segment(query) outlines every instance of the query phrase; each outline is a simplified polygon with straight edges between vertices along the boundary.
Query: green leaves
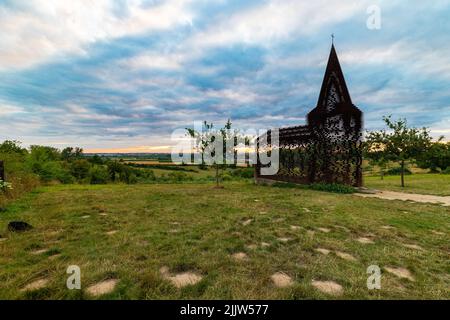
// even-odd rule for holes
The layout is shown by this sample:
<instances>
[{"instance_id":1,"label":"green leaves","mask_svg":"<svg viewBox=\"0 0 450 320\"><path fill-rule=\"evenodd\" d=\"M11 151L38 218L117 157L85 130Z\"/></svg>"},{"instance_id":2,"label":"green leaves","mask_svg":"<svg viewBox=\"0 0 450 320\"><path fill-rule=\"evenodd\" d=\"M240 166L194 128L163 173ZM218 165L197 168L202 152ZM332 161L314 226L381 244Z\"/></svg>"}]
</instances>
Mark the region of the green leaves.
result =
<instances>
[{"instance_id":1,"label":"green leaves","mask_svg":"<svg viewBox=\"0 0 450 320\"><path fill-rule=\"evenodd\" d=\"M406 119L401 119L394 121L389 116L383 118L388 130L368 132L365 143L365 153L368 158L378 162L388 161L392 161L400 163L402 170L402 186L404 186L404 171L405 161L412 160L416 160L432 146L432 139L427 128L409 128Z\"/></svg>"}]
</instances>

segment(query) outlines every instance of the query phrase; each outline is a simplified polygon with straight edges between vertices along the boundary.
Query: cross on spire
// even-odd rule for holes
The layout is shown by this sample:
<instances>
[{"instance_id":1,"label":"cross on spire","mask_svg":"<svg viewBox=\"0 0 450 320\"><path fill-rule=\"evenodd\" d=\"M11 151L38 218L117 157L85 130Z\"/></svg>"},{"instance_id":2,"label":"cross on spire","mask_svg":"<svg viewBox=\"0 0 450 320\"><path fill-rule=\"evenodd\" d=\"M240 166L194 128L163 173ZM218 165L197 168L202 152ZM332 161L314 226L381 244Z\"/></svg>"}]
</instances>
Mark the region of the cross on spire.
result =
<instances>
[{"instance_id":1,"label":"cross on spire","mask_svg":"<svg viewBox=\"0 0 450 320\"><path fill-rule=\"evenodd\" d=\"M331 35L332 41L332 45L334 45L334 40L335 36L333 32Z\"/></svg>"}]
</instances>

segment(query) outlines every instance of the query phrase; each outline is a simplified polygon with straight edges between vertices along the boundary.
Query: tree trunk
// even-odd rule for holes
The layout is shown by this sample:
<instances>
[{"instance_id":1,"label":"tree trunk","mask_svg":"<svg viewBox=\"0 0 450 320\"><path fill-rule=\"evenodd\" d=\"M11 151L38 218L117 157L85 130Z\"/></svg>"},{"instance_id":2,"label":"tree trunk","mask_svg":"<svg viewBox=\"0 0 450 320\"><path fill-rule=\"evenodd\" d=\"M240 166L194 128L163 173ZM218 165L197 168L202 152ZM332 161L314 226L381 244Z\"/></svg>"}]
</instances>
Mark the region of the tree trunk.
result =
<instances>
[{"instance_id":1,"label":"tree trunk","mask_svg":"<svg viewBox=\"0 0 450 320\"><path fill-rule=\"evenodd\" d=\"M404 178L404 172L405 164L403 159L401 162L401 187L403 188L405 187Z\"/></svg>"}]
</instances>

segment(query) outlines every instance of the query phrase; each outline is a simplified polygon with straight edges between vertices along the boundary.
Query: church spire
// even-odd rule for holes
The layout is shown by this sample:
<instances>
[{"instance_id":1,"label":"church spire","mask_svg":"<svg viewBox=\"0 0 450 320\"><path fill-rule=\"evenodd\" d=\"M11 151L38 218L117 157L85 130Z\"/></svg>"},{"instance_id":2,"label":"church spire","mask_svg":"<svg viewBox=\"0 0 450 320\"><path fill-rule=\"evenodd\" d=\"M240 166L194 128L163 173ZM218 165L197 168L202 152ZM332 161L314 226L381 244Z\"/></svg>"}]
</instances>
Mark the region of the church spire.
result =
<instances>
[{"instance_id":1,"label":"church spire","mask_svg":"<svg viewBox=\"0 0 450 320\"><path fill-rule=\"evenodd\" d=\"M330 99L334 100L334 104L341 103L345 103L352 104L351 99L339 61L335 48L334 43L334 33L332 36L332 45L322 85L318 102L318 107L329 107L330 103Z\"/></svg>"}]
</instances>

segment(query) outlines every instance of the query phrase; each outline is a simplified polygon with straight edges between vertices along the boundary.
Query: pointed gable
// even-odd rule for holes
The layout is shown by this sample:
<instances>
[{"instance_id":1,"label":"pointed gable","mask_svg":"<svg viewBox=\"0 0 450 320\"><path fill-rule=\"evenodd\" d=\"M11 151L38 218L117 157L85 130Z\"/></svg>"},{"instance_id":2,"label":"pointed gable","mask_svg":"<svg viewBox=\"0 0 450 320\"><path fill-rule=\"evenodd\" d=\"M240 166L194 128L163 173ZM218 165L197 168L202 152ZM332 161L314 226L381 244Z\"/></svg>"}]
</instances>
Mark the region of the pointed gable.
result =
<instances>
[{"instance_id":1,"label":"pointed gable","mask_svg":"<svg viewBox=\"0 0 450 320\"><path fill-rule=\"evenodd\" d=\"M352 104L351 98L344 77L337 55L334 45L332 45L325 74L322 85L318 101L317 108L325 109L329 112L333 110L338 103Z\"/></svg>"}]
</instances>

